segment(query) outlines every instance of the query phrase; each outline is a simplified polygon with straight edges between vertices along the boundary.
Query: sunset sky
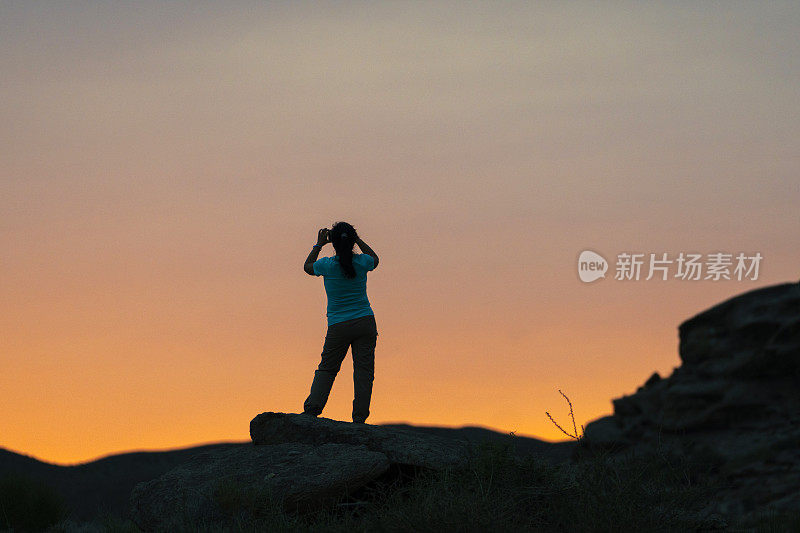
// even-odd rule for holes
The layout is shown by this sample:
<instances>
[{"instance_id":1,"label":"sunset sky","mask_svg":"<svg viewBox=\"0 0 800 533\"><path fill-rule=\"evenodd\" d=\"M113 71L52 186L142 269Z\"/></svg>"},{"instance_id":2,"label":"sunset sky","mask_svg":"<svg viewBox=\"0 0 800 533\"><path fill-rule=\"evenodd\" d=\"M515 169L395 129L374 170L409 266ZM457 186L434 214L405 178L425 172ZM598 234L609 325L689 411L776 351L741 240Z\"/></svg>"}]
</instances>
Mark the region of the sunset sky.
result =
<instances>
[{"instance_id":1,"label":"sunset sky","mask_svg":"<svg viewBox=\"0 0 800 533\"><path fill-rule=\"evenodd\" d=\"M248 440L249 421L263 411L300 412L320 356L326 329L324 282L301 268L320 228L348 220L381 259L368 278L368 294L379 328L370 422L451 426L474 425L550 440L564 439L544 412L567 424L567 407L557 389L571 397L578 425L612 412L611 399L634 392L655 370L666 376L679 364L677 325L693 315L735 294L800 278L800 6L795 2L568 2L71 2L0 2L0 446L50 462L76 463L123 451L165 449L212 442ZM762 254L757 280L614 280L614 261L622 252ZM352 360L348 354L322 416L349 421L352 403ZM580 282L576 260L583 249L597 251L611 263L605 280Z\"/></svg>"}]
</instances>

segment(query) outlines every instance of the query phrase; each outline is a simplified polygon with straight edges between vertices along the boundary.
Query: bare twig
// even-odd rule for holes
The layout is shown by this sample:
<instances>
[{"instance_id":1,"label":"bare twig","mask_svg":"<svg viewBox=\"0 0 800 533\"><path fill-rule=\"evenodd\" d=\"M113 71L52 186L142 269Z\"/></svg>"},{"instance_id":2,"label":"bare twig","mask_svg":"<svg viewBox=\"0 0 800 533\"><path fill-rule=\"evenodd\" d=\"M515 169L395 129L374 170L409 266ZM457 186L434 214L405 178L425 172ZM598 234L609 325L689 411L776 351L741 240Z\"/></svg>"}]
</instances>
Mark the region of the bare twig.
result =
<instances>
[{"instance_id":1,"label":"bare twig","mask_svg":"<svg viewBox=\"0 0 800 533\"><path fill-rule=\"evenodd\" d=\"M574 433L570 433L562 428L553 418L549 413L550 412L545 412L546 415L557 428L567 436L576 440L580 440L582 438L584 431L584 427L582 424L581 427L582 431L580 435L578 435L577 428L575 421L572 403L566 395L558 388L558 392L564 397L567 402L569 406L569 415L572 421Z\"/></svg>"},{"instance_id":2,"label":"bare twig","mask_svg":"<svg viewBox=\"0 0 800 533\"><path fill-rule=\"evenodd\" d=\"M558 392L564 397L567 402L569 406L569 416L570 416L572 420L574 433L573 433L577 438L577 432L573 411L573 407L569 398L559 389L558 388Z\"/></svg>"},{"instance_id":3,"label":"bare twig","mask_svg":"<svg viewBox=\"0 0 800 533\"><path fill-rule=\"evenodd\" d=\"M575 438L575 436L570 434L561 427L552 417L549 413L550 412L544 412L554 425L566 435L572 438Z\"/></svg>"}]
</instances>

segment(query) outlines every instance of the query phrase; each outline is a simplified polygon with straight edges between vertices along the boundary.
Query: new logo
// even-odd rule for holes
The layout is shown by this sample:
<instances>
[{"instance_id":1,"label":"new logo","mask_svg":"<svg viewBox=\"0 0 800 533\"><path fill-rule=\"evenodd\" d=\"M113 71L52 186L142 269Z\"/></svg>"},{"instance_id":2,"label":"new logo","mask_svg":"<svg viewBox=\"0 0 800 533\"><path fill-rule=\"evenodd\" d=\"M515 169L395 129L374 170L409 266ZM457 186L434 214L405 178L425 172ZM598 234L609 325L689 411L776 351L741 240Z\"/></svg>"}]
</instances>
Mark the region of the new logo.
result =
<instances>
[{"instance_id":1,"label":"new logo","mask_svg":"<svg viewBox=\"0 0 800 533\"><path fill-rule=\"evenodd\" d=\"M589 250L581 251L578 261L578 273L581 281L588 283L596 280L600 278L605 278L605 274L608 269L608 263L605 258L595 252Z\"/></svg>"}]
</instances>

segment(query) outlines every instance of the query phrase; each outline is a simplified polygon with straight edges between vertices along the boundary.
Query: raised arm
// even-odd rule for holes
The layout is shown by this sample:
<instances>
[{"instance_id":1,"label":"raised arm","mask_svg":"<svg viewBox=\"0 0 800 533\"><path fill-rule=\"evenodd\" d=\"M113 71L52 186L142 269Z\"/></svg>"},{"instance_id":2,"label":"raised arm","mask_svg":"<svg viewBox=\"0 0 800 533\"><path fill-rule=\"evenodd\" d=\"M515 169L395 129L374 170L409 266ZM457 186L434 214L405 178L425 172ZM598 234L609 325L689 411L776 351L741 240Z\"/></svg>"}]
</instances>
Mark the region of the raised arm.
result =
<instances>
[{"instance_id":1,"label":"raised arm","mask_svg":"<svg viewBox=\"0 0 800 533\"><path fill-rule=\"evenodd\" d=\"M356 242L363 253L364 253L373 257L375 265L375 269L378 265L379 259L377 255L363 240L359 238Z\"/></svg>"},{"instance_id":2,"label":"raised arm","mask_svg":"<svg viewBox=\"0 0 800 533\"><path fill-rule=\"evenodd\" d=\"M307 258L304 264L304 271L310 275L314 276L313 266L314 262L318 259L319 254L322 247L316 244L312 249Z\"/></svg>"}]
</instances>

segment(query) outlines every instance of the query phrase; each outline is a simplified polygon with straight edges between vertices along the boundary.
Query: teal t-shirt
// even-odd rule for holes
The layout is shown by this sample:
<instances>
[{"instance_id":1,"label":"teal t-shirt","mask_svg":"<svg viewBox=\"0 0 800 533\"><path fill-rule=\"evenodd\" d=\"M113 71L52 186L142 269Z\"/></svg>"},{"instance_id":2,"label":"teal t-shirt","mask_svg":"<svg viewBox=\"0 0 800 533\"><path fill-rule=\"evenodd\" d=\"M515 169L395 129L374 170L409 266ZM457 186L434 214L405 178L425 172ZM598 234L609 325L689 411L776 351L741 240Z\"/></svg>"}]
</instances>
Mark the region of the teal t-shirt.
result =
<instances>
[{"instance_id":1,"label":"teal t-shirt","mask_svg":"<svg viewBox=\"0 0 800 533\"><path fill-rule=\"evenodd\" d=\"M374 258L367 254L353 254L353 264L356 274L356 278L346 278L343 270L340 265L338 256L324 257L313 263L313 271L316 276L324 275L324 284L327 296L327 322L329 326L339 322L374 314L369 302L366 291L367 272L374 270Z\"/></svg>"}]
</instances>

